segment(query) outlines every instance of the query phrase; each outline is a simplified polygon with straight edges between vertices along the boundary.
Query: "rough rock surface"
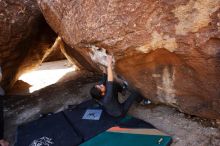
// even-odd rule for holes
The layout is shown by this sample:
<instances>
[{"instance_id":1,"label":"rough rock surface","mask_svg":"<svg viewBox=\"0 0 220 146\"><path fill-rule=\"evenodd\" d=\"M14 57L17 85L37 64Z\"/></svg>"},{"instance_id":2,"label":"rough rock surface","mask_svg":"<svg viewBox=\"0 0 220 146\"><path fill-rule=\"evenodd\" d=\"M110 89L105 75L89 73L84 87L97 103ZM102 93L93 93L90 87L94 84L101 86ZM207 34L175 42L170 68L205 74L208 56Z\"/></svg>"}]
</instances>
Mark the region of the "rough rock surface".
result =
<instances>
[{"instance_id":1,"label":"rough rock surface","mask_svg":"<svg viewBox=\"0 0 220 146\"><path fill-rule=\"evenodd\" d=\"M99 69L101 65L106 63L103 60L107 52L114 55L115 63L115 69L116 73L122 76L132 85L141 91L146 98L150 98L155 103L161 103L173 106L184 112L194 115L214 119L220 119L220 41L220 0L127 0L71 0L38 0L39 5L47 21L54 31L58 33L72 50L79 53L94 68Z\"/></svg>"},{"instance_id":2,"label":"rough rock surface","mask_svg":"<svg viewBox=\"0 0 220 146\"><path fill-rule=\"evenodd\" d=\"M48 62L62 60L66 59L66 58L62 52L61 53L60 47L58 47L52 51L47 57L48 58L45 58L44 62Z\"/></svg>"},{"instance_id":3,"label":"rough rock surface","mask_svg":"<svg viewBox=\"0 0 220 146\"><path fill-rule=\"evenodd\" d=\"M0 3L0 64L3 70L3 86L6 88L12 85L16 80L25 70L29 70L37 64L39 64L44 55L50 47L54 42L56 36L52 29L48 26L41 13L36 0L1 0Z\"/></svg>"}]
</instances>

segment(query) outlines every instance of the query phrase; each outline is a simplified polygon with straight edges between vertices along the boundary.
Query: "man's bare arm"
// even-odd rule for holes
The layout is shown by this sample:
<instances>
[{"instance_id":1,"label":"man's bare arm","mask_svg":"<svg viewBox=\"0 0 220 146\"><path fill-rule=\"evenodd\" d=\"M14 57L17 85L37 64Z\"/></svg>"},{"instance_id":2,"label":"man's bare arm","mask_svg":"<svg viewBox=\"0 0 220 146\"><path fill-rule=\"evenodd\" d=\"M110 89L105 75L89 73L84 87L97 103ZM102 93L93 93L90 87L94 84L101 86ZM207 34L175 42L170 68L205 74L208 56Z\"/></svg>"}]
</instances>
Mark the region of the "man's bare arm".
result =
<instances>
[{"instance_id":1,"label":"man's bare arm","mask_svg":"<svg viewBox=\"0 0 220 146\"><path fill-rule=\"evenodd\" d=\"M113 77L112 64L112 56L108 55L107 58L108 65L107 68L107 73L108 79L107 77L108 81L113 81Z\"/></svg>"}]
</instances>

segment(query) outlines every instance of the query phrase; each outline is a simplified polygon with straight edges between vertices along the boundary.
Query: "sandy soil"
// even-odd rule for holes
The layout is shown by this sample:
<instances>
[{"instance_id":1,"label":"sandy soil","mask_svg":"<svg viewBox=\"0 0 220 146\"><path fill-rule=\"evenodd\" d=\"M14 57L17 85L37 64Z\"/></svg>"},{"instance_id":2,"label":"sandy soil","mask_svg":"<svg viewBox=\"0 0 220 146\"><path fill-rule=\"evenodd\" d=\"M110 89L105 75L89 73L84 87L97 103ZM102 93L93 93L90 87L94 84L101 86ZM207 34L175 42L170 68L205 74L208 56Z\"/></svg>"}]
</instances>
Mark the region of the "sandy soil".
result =
<instances>
[{"instance_id":1,"label":"sandy soil","mask_svg":"<svg viewBox=\"0 0 220 146\"><path fill-rule=\"evenodd\" d=\"M171 146L220 146L220 129L208 126L204 126L200 121L195 121L194 118L187 118L184 114L177 111L175 109L164 106L157 106L153 108L146 107L140 106L136 106L136 107L132 109L130 113L136 117L142 119L151 123L155 126L162 131L163 131L172 136L173 140L173 142Z\"/></svg>"},{"instance_id":2,"label":"sandy soil","mask_svg":"<svg viewBox=\"0 0 220 146\"><path fill-rule=\"evenodd\" d=\"M62 82L52 85L41 90L28 95L23 96L19 95L9 96L5 102L5 114L6 126L5 124L6 134L5 132L6 137L10 142L12 146L15 139L15 134L17 125L30 121L39 117L40 113L57 112L67 108L67 106L73 104L77 104L81 102L90 98L89 94L89 90L92 85L98 80L99 76L94 75L90 73L84 72L77 72L72 75L67 75L67 77L71 77L71 81ZM220 146L220 129L212 126L211 122L203 119L188 116L179 112L172 108L164 106L149 105L145 106L134 104L128 113L152 124L162 131L172 136L173 140L172 146Z\"/></svg>"}]
</instances>

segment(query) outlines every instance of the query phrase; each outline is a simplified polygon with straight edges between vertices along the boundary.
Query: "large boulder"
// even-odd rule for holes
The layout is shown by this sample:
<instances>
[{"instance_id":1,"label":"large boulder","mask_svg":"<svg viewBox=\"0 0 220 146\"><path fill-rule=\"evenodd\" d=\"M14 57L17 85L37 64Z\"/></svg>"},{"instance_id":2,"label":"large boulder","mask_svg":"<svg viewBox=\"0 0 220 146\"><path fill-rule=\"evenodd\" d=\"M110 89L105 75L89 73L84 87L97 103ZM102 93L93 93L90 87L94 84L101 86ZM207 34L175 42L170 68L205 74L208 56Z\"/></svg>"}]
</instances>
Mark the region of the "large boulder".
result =
<instances>
[{"instance_id":1,"label":"large boulder","mask_svg":"<svg viewBox=\"0 0 220 146\"><path fill-rule=\"evenodd\" d=\"M48 26L37 4L37 0L1 0L0 3L0 65L2 66L3 74L3 80L2 84L6 89L12 86L21 74L30 69L40 64L43 57L48 50L53 45L56 35L52 29Z\"/></svg>"},{"instance_id":2,"label":"large boulder","mask_svg":"<svg viewBox=\"0 0 220 146\"><path fill-rule=\"evenodd\" d=\"M220 0L162 0L158 1L152 0L88 0L84 1L70 0L38 0L38 3L47 21L54 31L58 33L69 47L72 52L76 52L94 68L100 71L102 64L106 63L104 60L106 53L113 54L115 62L115 72L124 78L147 98L151 99L155 103L161 103L173 106L186 113L193 115L214 119L220 119L220 82Z\"/></svg>"}]
</instances>

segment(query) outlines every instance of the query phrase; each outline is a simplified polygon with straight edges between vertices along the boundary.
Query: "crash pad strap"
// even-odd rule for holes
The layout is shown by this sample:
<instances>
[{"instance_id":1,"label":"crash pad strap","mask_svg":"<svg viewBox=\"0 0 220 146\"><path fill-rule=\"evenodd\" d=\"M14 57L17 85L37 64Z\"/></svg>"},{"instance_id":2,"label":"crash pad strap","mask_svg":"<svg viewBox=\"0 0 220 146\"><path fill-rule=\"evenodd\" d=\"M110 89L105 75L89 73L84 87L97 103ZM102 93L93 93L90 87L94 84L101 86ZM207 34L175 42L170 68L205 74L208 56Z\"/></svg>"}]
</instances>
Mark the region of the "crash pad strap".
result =
<instances>
[{"instance_id":1,"label":"crash pad strap","mask_svg":"<svg viewBox=\"0 0 220 146\"><path fill-rule=\"evenodd\" d=\"M124 133L132 134L136 134L151 135L158 135L167 136L166 134L156 129L139 128L123 128L116 126L118 127L113 127L107 130L109 132Z\"/></svg>"}]
</instances>

